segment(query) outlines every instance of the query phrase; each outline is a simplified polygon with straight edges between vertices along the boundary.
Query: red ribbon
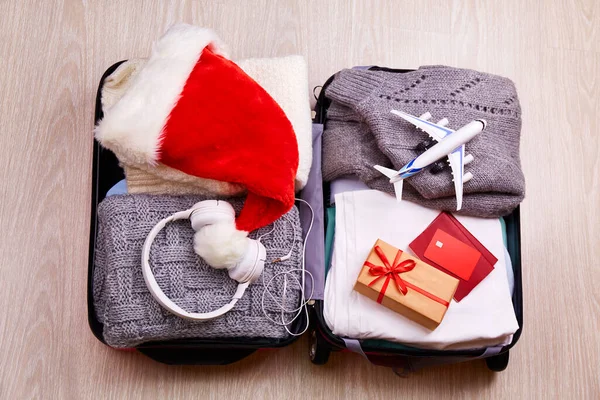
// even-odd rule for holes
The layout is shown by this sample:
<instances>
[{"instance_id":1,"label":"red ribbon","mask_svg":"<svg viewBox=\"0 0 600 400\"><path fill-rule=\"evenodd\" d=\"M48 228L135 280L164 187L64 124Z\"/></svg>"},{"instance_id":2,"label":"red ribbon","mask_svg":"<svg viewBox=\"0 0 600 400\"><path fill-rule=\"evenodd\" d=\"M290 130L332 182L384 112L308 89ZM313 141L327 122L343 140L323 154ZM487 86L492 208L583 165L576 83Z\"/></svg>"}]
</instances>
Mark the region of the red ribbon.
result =
<instances>
[{"instance_id":1,"label":"red ribbon","mask_svg":"<svg viewBox=\"0 0 600 400\"><path fill-rule=\"evenodd\" d=\"M399 262L401 257L402 251L398 249L393 265L391 264L382 250L379 246L375 246L374 250L378 256L383 261L384 266L379 266L367 261L363 265L369 266L369 274L376 276L374 280L370 282L368 286L371 286L385 275L386 279L380 291L377 302L381 304L388 286L391 279L393 279L399 292L406 296L409 287L410 288L427 297L447 307L450 303L404 280L400 276L401 273L409 272L415 268L416 264L415 260L409 259Z\"/></svg>"}]
</instances>

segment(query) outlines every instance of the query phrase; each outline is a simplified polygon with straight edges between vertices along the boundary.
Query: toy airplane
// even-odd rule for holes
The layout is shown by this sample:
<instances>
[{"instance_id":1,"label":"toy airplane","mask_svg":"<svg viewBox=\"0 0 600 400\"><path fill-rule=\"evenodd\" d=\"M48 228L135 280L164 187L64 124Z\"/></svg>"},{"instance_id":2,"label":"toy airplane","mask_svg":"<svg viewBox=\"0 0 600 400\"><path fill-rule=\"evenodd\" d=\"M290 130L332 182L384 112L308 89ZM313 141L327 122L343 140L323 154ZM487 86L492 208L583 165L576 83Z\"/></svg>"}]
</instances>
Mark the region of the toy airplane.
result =
<instances>
[{"instance_id":1,"label":"toy airplane","mask_svg":"<svg viewBox=\"0 0 600 400\"><path fill-rule=\"evenodd\" d=\"M411 123L426 133L438 143L411 161L398 171L378 165L373 166L379 171L388 177L393 185L397 200L400 201L402 197L403 180L418 173L431 164L446 156L452 170L457 202L457 212L462 206L463 184L474 176L469 172L464 175L464 166L474 160L472 155L464 156L465 144L485 129L487 122L482 119L475 120L455 131L446 127L449 121L445 118L436 124L429 122L431 114L427 112L418 118L403 112L391 109L392 113Z\"/></svg>"}]
</instances>

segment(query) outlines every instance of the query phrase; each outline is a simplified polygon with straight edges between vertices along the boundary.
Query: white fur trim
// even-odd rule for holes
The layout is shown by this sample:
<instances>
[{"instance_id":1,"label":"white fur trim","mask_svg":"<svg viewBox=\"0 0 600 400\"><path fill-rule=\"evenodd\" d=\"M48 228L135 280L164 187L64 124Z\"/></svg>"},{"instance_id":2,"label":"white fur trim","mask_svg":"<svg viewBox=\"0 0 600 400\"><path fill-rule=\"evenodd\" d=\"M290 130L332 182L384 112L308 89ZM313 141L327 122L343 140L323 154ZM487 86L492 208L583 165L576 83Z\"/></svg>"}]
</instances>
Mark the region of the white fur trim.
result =
<instances>
[{"instance_id":1,"label":"white fur trim","mask_svg":"<svg viewBox=\"0 0 600 400\"><path fill-rule=\"evenodd\" d=\"M269 94L279 105L290 121L297 138L299 154L299 164L296 179L296 190L300 190L306 185L312 162L312 129L311 110L309 98L308 68L304 58L299 55L294 55L276 58L264 58L243 60L236 62L240 67L244 71L266 90Z\"/></svg>"},{"instance_id":2,"label":"white fur trim","mask_svg":"<svg viewBox=\"0 0 600 400\"><path fill-rule=\"evenodd\" d=\"M144 163L155 164L159 157L161 138L166 121L177 101L189 76L205 47L210 45L211 49L224 56L220 40L212 30L185 24L177 24L170 28L154 45L152 54L147 63L132 82L131 86L117 103L107 111L103 119L95 129L96 138L105 147L115 152L123 163L143 164Z\"/></svg>"},{"instance_id":3,"label":"white fur trim","mask_svg":"<svg viewBox=\"0 0 600 400\"><path fill-rule=\"evenodd\" d=\"M205 226L194 234L194 250L199 255L212 267L220 269L229 269L236 265L243 257L248 247L248 242L247 238L248 232L237 230L234 222L229 223L220 223Z\"/></svg>"}]
</instances>

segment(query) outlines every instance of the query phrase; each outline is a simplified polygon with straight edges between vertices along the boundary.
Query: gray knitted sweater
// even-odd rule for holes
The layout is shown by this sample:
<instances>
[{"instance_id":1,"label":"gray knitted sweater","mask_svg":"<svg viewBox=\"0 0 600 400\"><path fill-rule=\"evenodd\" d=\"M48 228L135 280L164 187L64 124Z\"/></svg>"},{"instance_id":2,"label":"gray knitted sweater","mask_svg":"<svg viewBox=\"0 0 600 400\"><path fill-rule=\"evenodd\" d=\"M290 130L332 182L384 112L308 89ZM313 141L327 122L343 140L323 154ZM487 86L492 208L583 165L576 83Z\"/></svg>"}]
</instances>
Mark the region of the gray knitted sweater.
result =
<instances>
[{"instance_id":1,"label":"gray knitted sweater","mask_svg":"<svg viewBox=\"0 0 600 400\"><path fill-rule=\"evenodd\" d=\"M418 116L429 110L432 115L432 122L448 117L450 128L457 129L474 119L483 118L488 122L486 130L466 145L466 153L474 156L475 160L464 169L474 175L473 179L465 184L462 214L484 217L495 217L509 214L522 200L525 193L524 177L521 169L519 152L521 121L521 109L514 84L507 78L470 70L439 66L428 66L409 73L399 73L380 71L344 70L338 73L326 91L326 96L332 100L327 116L328 120L323 137L323 178L329 181L345 175L356 175L369 186L393 194L393 187L384 176L372 168L377 164L399 169L422 152L417 146L429 137L407 122L389 113L392 108ZM430 171L425 171L406 180L405 197L428 207L455 212L456 206L452 176L448 170L433 175Z\"/></svg>"},{"instance_id":2,"label":"gray knitted sweater","mask_svg":"<svg viewBox=\"0 0 600 400\"><path fill-rule=\"evenodd\" d=\"M206 199L196 196L157 196L141 195L110 196L101 202L98 209L98 229L93 277L93 298L97 318L104 326L103 334L107 344L116 347L131 347L149 341L196 337L201 338L249 337L284 338L288 336L284 328L273 323L266 318L261 308L261 300L265 283L276 273L301 267L301 229L297 207L274 223L274 231L261 239L267 250L267 261L288 254L293 245L292 258L276 264L267 262L261 278L250 286L232 310L217 319L199 322L182 319L163 309L152 297L146 287L141 270L141 249L148 233L159 220L175 212L187 209L197 202ZM178 221L167 225L158 235L150 252L150 263L160 288L177 304L189 312L206 312L216 309L229 302L238 284L230 279L226 271L211 269L193 250L193 231L188 221ZM296 308L300 301L300 289L289 276L284 306L289 309ZM280 309L269 296L265 295L265 308L273 320L280 318ZM270 286L270 291L277 300L282 301L283 277L279 276ZM271 231L273 224L249 234L254 238ZM238 213L244 200L227 199Z\"/></svg>"}]
</instances>

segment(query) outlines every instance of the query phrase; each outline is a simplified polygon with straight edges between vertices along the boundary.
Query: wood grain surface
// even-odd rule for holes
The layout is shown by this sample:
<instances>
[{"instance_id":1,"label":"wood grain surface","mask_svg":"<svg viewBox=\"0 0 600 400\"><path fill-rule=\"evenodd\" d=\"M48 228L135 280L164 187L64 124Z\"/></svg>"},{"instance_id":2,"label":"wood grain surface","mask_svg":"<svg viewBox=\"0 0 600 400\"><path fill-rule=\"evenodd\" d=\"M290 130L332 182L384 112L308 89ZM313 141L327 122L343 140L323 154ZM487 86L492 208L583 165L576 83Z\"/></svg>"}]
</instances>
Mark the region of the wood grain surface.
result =
<instances>
[{"instance_id":1,"label":"wood grain surface","mask_svg":"<svg viewBox=\"0 0 600 400\"><path fill-rule=\"evenodd\" d=\"M482 1L225 1L4 1L0 1L0 361L0 399L282 398L299 399L351 398L600 399L600 134L600 2L593 0L526 1L522 0ZM229 45L234 58L303 54L308 60L311 86L322 84L332 73L347 66L374 64L408 68L428 64L446 64L477 69L510 77L517 83L523 109L522 162L527 181L527 197L522 206L522 250L525 316L524 334L513 352L508 370L497 374L489 372L482 361L424 370L403 380L384 368L372 366L356 354L333 354L327 366L315 367L308 361L306 337L283 350L260 352L237 364L221 367L175 367L158 364L139 354L110 350L95 339L87 326L86 287L91 180L93 114L95 91L103 71L116 60L147 55L152 43L169 25L180 20L214 28Z\"/></svg>"}]
</instances>

